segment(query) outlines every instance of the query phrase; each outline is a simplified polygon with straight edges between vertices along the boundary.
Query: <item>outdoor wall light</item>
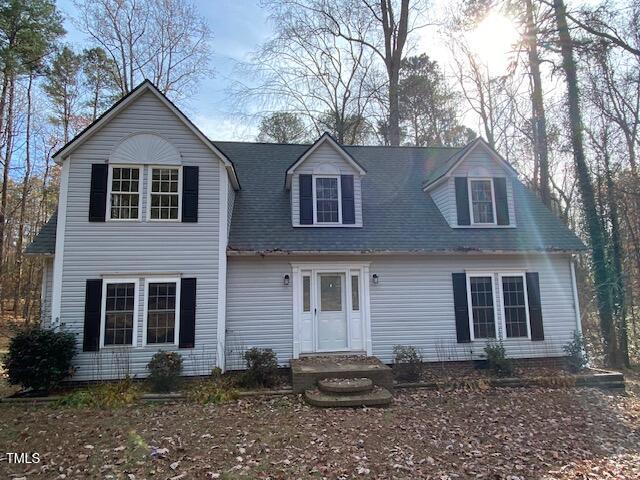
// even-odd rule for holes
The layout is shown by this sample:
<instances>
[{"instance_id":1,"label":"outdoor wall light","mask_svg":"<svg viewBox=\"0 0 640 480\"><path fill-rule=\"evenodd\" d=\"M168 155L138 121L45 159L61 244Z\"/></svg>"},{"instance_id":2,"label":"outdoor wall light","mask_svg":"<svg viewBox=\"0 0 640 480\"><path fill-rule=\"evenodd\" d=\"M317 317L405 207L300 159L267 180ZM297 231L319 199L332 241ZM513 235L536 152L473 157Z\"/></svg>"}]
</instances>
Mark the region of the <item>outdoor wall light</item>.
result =
<instances>
[{"instance_id":1,"label":"outdoor wall light","mask_svg":"<svg viewBox=\"0 0 640 480\"><path fill-rule=\"evenodd\" d=\"M377 285L379 283L379 279L378 274L374 273L372 276L372 278L373 284Z\"/></svg>"},{"instance_id":2,"label":"outdoor wall light","mask_svg":"<svg viewBox=\"0 0 640 480\"><path fill-rule=\"evenodd\" d=\"M290 283L290 276L287 274L285 274L284 277L284 282L283 280L284 286L288 286Z\"/></svg>"}]
</instances>

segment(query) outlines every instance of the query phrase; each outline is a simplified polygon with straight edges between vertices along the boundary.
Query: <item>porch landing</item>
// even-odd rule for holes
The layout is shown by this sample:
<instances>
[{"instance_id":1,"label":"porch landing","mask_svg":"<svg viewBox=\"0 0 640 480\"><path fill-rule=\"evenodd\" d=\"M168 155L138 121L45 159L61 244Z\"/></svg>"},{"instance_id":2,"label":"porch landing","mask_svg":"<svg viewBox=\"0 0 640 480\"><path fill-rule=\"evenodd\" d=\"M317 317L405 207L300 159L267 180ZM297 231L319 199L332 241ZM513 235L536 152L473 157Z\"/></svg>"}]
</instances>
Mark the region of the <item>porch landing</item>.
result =
<instances>
[{"instance_id":1,"label":"porch landing","mask_svg":"<svg viewBox=\"0 0 640 480\"><path fill-rule=\"evenodd\" d=\"M328 356L312 356L291 360L292 387L294 393L302 393L307 390L317 388L318 381L333 378L350 379L357 378L369 378L373 384L391 391L393 390L393 374L391 368L382 363L378 358L374 357L351 355L332 355Z\"/></svg>"}]
</instances>

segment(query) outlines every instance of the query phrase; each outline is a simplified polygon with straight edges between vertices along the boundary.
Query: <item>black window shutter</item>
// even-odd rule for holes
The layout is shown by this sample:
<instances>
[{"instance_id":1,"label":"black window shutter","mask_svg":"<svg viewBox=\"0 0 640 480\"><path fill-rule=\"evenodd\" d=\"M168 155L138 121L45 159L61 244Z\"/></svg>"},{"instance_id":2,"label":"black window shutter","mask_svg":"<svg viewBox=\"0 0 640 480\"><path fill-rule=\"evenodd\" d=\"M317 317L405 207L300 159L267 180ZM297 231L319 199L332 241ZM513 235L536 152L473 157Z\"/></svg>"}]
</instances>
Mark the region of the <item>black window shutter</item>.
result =
<instances>
[{"instance_id":1,"label":"black window shutter","mask_svg":"<svg viewBox=\"0 0 640 480\"><path fill-rule=\"evenodd\" d=\"M182 222L194 223L198 221L198 208L199 186L199 166L183 166L182 209Z\"/></svg>"},{"instance_id":2,"label":"black window shutter","mask_svg":"<svg viewBox=\"0 0 640 480\"><path fill-rule=\"evenodd\" d=\"M300 224L313 224L313 196L312 175L308 174L301 174L299 177L299 194Z\"/></svg>"},{"instance_id":3,"label":"black window shutter","mask_svg":"<svg viewBox=\"0 0 640 480\"><path fill-rule=\"evenodd\" d=\"M531 334L531 341L540 341L544 340L544 332L541 306L541 302L539 282L539 276L537 272L528 272L526 275L527 290L529 311Z\"/></svg>"},{"instance_id":4,"label":"black window shutter","mask_svg":"<svg viewBox=\"0 0 640 480\"><path fill-rule=\"evenodd\" d=\"M107 164L91 164L91 171L90 193L89 206L89 213L88 218L89 222L105 222L107 198L108 166Z\"/></svg>"},{"instance_id":5,"label":"black window shutter","mask_svg":"<svg viewBox=\"0 0 640 480\"><path fill-rule=\"evenodd\" d=\"M468 343L471 341L470 336L469 317L467 294L466 277L466 273L452 273L452 277L454 300L455 319L456 325L457 343Z\"/></svg>"},{"instance_id":6,"label":"black window shutter","mask_svg":"<svg viewBox=\"0 0 640 480\"><path fill-rule=\"evenodd\" d=\"M341 184L342 206L342 224L355 224L355 211L354 188L354 175L341 175Z\"/></svg>"},{"instance_id":7,"label":"black window shutter","mask_svg":"<svg viewBox=\"0 0 640 480\"><path fill-rule=\"evenodd\" d=\"M83 351L98 351L99 347L102 299L102 279L90 279L86 281L85 300L84 325L83 334Z\"/></svg>"},{"instance_id":8,"label":"black window shutter","mask_svg":"<svg viewBox=\"0 0 640 480\"><path fill-rule=\"evenodd\" d=\"M467 179L466 177L455 177L455 190L457 210L457 225L470 225L469 198Z\"/></svg>"},{"instance_id":9,"label":"black window shutter","mask_svg":"<svg viewBox=\"0 0 640 480\"><path fill-rule=\"evenodd\" d=\"M509 211L507 197L506 179L503 177L497 177L493 179L496 207L497 225L509 225Z\"/></svg>"},{"instance_id":10,"label":"black window shutter","mask_svg":"<svg viewBox=\"0 0 640 480\"><path fill-rule=\"evenodd\" d=\"M195 340L196 303L196 278L181 278L180 303L179 348L194 348Z\"/></svg>"}]
</instances>

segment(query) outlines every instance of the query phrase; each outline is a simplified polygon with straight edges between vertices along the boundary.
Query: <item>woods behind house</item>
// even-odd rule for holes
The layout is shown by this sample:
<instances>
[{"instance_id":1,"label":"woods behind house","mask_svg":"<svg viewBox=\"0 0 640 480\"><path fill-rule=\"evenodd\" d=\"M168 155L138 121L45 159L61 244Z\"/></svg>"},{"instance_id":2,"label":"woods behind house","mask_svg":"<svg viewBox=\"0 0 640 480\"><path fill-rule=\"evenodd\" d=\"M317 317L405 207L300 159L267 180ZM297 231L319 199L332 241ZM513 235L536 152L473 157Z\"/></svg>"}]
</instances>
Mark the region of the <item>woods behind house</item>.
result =
<instances>
[{"instance_id":1,"label":"woods behind house","mask_svg":"<svg viewBox=\"0 0 640 480\"><path fill-rule=\"evenodd\" d=\"M566 2L562 0L461 0L440 5L424 0L266 0L260 5L269 13L272 36L257 48L252 60L239 65L227 91L239 119L248 119L257 129L256 140L269 142L306 143L328 130L340 143L421 146L461 146L480 135L518 169L524 182L583 239L589 250L579 261L578 278L584 329L589 349L601 363L621 367L639 359L640 342L640 186L637 156L640 118L640 1ZM190 1L124 0L75 1L73 24L86 35L82 50L68 43L61 14L51 0L13 0L0 2L0 159L3 175L0 197L0 311L3 321L36 322L39 315L41 260L24 255L25 248L55 210L59 167L51 161L52 154L146 77L179 105L184 105L204 78L215 73L210 54L216 45L211 26ZM503 68L492 68L468 34L496 13L512 20L517 35ZM437 37L449 48L449 63L438 63L429 40Z\"/></svg>"}]
</instances>

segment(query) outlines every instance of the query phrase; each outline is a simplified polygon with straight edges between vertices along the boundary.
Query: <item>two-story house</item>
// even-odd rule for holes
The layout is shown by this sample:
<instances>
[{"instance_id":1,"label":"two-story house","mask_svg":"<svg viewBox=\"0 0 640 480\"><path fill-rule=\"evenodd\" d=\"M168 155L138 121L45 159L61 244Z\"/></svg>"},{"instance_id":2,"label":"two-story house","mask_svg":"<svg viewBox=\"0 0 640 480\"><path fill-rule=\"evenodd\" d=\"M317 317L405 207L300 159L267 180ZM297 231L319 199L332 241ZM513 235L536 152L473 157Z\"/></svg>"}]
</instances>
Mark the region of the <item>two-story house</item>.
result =
<instances>
[{"instance_id":1,"label":"two-story house","mask_svg":"<svg viewBox=\"0 0 640 480\"><path fill-rule=\"evenodd\" d=\"M184 358L186 375L207 374L213 368L242 368L240 353L251 347L273 348L284 367L293 357L320 352L366 353L390 364L394 345L412 345L421 349L427 361L479 359L487 341L502 339L510 356L520 358L562 356L562 348L581 327L572 256L585 247L519 180L511 165L479 138L463 148L437 148L340 145L327 133L311 145L213 142L149 82L144 82L54 155L62 170L58 210L27 251L47 257L42 284L43 324L77 333L80 348L75 379L115 378L126 374L145 375L146 364L158 349L179 351Z\"/></svg>"}]
</instances>

